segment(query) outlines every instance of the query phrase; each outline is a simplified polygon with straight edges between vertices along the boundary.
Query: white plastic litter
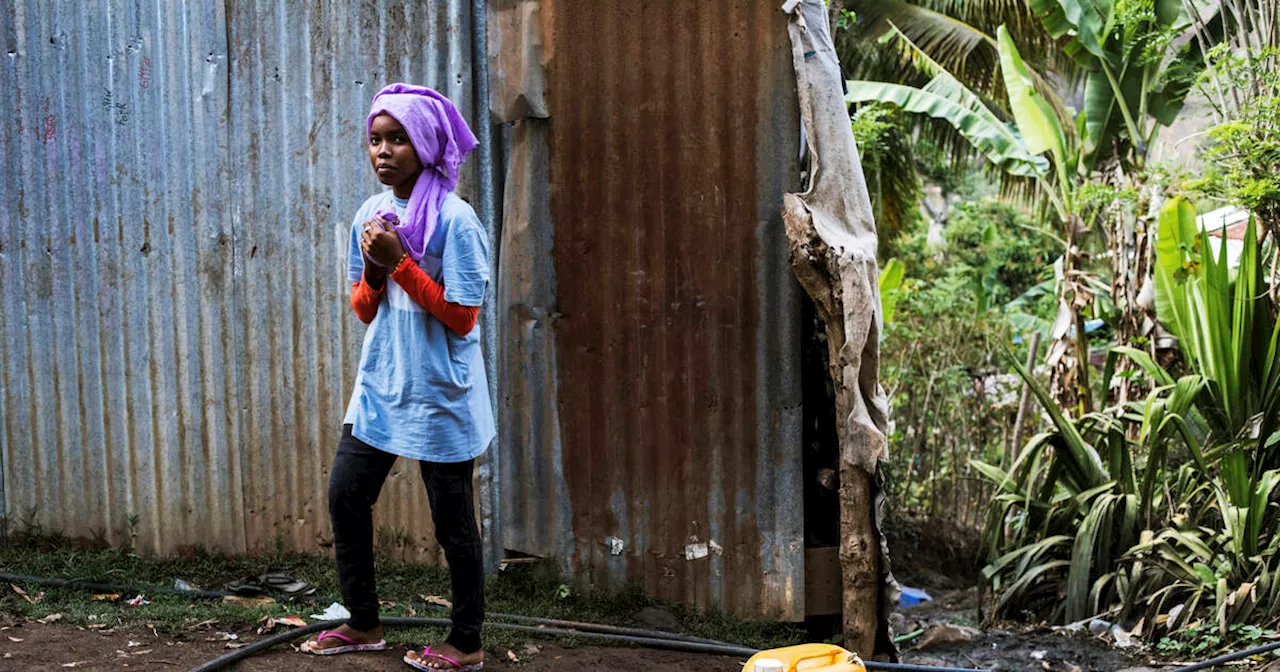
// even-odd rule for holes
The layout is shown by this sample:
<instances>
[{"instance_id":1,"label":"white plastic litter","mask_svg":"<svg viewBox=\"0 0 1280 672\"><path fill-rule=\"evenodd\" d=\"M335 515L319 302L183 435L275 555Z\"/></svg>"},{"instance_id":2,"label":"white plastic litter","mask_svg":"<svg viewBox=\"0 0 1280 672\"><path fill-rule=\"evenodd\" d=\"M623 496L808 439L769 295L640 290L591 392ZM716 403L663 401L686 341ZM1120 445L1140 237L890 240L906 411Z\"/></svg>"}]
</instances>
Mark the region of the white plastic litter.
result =
<instances>
[{"instance_id":1,"label":"white plastic litter","mask_svg":"<svg viewBox=\"0 0 1280 672\"><path fill-rule=\"evenodd\" d=\"M350 618L351 614L341 603L333 602L322 614L313 614L309 616L313 619L324 620L342 620Z\"/></svg>"},{"instance_id":2,"label":"white plastic litter","mask_svg":"<svg viewBox=\"0 0 1280 672\"><path fill-rule=\"evenodd\" d=\"M1110 633L1117 647L1122 648L1131 648L1137 646L1130 633L1116 624L1111 628Z\"/></svg>"},{"instance_id":3,"label":"white plastic litter","mask_svg":"<svg viewBox=\"0 0 1280 672\"><path fill-rule=\"evenodd\" d=\"M1095 618L1089 622L1088 627L1093 634L1100 636L1108 633L1114 625L1111 622Z\"/></svg>"}]
</instances>

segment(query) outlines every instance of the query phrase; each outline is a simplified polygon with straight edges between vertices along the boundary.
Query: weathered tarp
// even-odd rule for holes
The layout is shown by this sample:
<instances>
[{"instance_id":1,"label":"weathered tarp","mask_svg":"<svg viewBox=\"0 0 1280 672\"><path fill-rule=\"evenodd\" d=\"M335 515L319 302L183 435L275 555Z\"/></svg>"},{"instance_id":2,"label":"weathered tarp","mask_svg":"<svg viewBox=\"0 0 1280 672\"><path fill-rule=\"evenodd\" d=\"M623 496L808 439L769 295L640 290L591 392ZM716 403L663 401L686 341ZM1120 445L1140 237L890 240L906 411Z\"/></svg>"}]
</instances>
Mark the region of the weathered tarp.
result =
<instances>
[{"instance_id":1,"label":"weathered tarp","mask_svg":"<svg viewBox=\"0 0 1280 672\"><path fill-rule=\"evenodd\" d=\"M803 192L786 195L784 209L794 269L826 323L839 420L842 527L840 554L843 569L846 646L856 646L865 654L871 645L881 652L894 650L887 628L887 618L897 598L897 586L891 575L887 544L881 531L883 497L880 461L887 456L888 401L879 384L879 337L882 325L876 261L877 237L872 209L843 94L840 65L828 27L827 9L821 0L791 0L783 7L791 16L789 28L802 122L809 154L808 184ZM868 604L867 595L877 595L879 604ZM858 642L849 642L849 634L855 634ZM851 633L850 623L860 630Z\"/></svg>"}]
</instances>

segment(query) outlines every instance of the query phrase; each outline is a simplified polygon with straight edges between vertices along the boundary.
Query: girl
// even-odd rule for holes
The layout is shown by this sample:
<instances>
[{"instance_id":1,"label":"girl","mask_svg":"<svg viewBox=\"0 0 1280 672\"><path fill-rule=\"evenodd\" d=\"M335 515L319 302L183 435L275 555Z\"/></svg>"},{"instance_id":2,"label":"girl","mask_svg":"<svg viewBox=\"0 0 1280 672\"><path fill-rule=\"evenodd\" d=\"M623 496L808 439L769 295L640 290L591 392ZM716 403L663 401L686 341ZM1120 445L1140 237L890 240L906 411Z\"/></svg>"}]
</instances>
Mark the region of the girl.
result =
<instances>
[{"instance_id":1,"label":"girl","mask_svg":"<svg viewBox=\"0 0 1280 672\"><path fill-rule=\"evenodd\" d=\"M405 662L418 669L474 672L483 668L480 632L484 614L482 546L474 512L472 478L474 461L494 438L495 430L476 322L489 278L488 240L473 209L453 193L462 163L478 142L451 101L426 87L392 84L375 95L367 121L368 152L379 181L390 188L366 200L352 224L348 261L353 311L369 326L363 343L360 364L331 475L329 501L340 590L352 617L346 624L303 644L303 652L322 655L387 649L379 621L374 569L372 507L398 455L419 461L438 539L450 567L453 603L452 630L445 642L405 656Z\"/></svg>"}]
</instances>

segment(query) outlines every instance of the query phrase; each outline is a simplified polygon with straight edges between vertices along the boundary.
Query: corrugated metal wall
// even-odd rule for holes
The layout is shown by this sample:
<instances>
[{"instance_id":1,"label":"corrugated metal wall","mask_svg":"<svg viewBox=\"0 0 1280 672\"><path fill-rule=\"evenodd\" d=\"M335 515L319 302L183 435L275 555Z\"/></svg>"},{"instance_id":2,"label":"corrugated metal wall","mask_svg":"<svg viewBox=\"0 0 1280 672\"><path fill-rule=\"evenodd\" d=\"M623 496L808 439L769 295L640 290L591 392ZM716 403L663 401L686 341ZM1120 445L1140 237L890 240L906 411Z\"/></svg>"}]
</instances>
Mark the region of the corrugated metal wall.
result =
<instances>
[{"instance_id":1,"label":"corrugated metal wall","mask_svg":"<svg viewBox=\"0 0 1280 672\"><path fill-rule=\"evenodd\" d=\"M284 544L311 549L328 542L325 483L364 330L346 308L345 248L351 215L377 186L362 151L362 122L371 95L388 80L423 82L448 94L473 121L470 2L441 1L148 3L16 0L0 11L3 168L0 261L5 346L0 371L0 499L10 520L121 543L132 533L139 548L165 552L196 544L236 551ZM511 128L503 240L501 469L489 481L495 526L506 548L556 556L601 586L635 582L656 595L751 614L804 615L797 289L789 273L779 213L782 191L795 186L798 125L783 15L770 2L683 3L544 0L548 88L526 99L533 115L549 100L551 118L524 120ZM405 461L384 489L377 518L419 557L436 557L424 492ZM523 45L499 39L494 48L522 64L521 80L542 83ZM472 196L474 161L461 190ZM538 2L494 0L498 9Z\"/></svg>"},{"instance_id":2,"label":"corrugated metal wall","mask_svg":"<svg viewBox=\"0 0 1280 672\"><path fill-rule=\"evenodd\" d=\"M0 85L3 95L4 225L0 280L5 289L3 390L6 511L13 520L29 520L72 534L121 541L131 528L143 548L204 543L233 548L242 546L242 476L234 440L235 404L227 401L236 376L225 363L233 349L236 325L231 224L227 208L226 61L226 33L220 11L186 7L163 15L140 3L30 2L7 3L1 15L6 54Z\"/></svg>"},{"instance_id":3,"label":"corrugated metal wall","mask_svg":"<svg viewBox=\"0 0 1280 672\"><path fill-rule=\"evenodd\" d=\"M640 584L651 594L740 613L804 617L798 289L789 271L780 213L783 192L796 186L799 124L785 18L773 3L740 1L709 3L599 2L592 0L502 1L495 42L500 48L546 55L543 77L528 73L528 58L499 63L493 108L542 117L519 120L512 132L500 285L503 332L503 537L511 550L553 556L598 585Z\"/></svg>"},{"instance_id":4,"label":"corrugated metal wall","mask_svg":"<svg viewBox=\"0 0 1280 672\"><path fill-rule=\"evenodd\" d=\"M350 393L364 327L352 317L346 303L345 252L353 213L363 200L380 189L362 150L365 117L372 95L387 81L422 82L457 101L464 115L472 120L469 2L248 2L233 0L227 4L232 59L230 112L232 221L236 232L236 265L245 320L240 326L244 345L243 430L247 546L252 549L270 545L278 535L307 548L328 531L327 470L339 436L341 415ZM411 547L436 552L426 496L414 464L399 460L379 500L377 524L411 535ZM475 169L468 163L461 194L469 198ZM261 291L269 287L288 288L279 292Z\"/></svg>"},{"instance_id":5,"label":"corrugated metal wall","mask_svg":"<svg viewBox=\"0 0 1280 672\"><path fill-rule=\"evenodd\" d=\"M470 4L462 0L378 2L81 3L17 0L0 9L0 36L6 53L0 79L4 178L0 183L0 286L5 287L0 327L6 344L0 374L4 513L12 520L121 543L132 530L140 548L167 551L191 544L253 550L278 540L307 549L326 541L325 483L364 330L345 308L345 248L350 218L364 198L379 189L362 150L362 123L371 96L386 81L417 81L444 91L472 119ZM379 523L410 534L413 554L435 556L424 492L407 463L398 468L380 501ZM468 197L473 174L466 175L461 192Z\"/></svg>"}]
</instances>

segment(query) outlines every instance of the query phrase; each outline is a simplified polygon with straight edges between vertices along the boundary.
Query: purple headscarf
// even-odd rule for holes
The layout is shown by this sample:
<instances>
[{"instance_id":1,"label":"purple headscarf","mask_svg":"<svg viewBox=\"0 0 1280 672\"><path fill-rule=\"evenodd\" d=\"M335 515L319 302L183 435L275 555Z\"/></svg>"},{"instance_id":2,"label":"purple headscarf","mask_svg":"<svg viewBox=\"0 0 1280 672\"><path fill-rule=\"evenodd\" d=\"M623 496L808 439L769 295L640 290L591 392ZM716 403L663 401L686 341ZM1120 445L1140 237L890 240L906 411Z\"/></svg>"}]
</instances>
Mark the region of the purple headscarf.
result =
<instances>
[{"instance_id":1,"label":"purple headscarf","mask_svg":"<svg viewBox=\"0 0 1280 672\"><path fill-rule=\"evenodd\" d=\"M370 133L373 120L380 114L388 114L404 127L423 168L413 188L404 217L395 227L405 249L413 260L420 260L438 223L440 207L448 194L456 188L462 163L477 144L477 139L453 103L431 88L395 83L385 87L374 97L366 124L367 139Z\"/></svg>"}]
</instances>

